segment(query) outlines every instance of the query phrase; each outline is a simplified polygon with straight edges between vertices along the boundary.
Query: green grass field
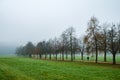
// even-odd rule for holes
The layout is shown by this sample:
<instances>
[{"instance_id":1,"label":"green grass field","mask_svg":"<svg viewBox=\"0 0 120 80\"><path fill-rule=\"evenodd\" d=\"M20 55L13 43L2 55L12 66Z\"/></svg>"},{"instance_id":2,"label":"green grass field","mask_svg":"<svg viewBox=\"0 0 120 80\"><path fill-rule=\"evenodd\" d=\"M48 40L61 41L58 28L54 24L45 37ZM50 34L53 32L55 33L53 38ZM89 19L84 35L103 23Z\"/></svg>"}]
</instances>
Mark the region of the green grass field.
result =
<instances>
[{"instance_id":1,"label":"green grass field","mask_svg":"<svg viewBox=\"0 0 120 80\"><path fill-rule=\"evenodd\" d=\"M41 60L27 58L9 57L0 57L0 80L119 80L120 78L120 65L104 64L97 64L90 62L74 62L64 61L66 62L61 61L57 61Z\"/></svg>"}]
</instances>

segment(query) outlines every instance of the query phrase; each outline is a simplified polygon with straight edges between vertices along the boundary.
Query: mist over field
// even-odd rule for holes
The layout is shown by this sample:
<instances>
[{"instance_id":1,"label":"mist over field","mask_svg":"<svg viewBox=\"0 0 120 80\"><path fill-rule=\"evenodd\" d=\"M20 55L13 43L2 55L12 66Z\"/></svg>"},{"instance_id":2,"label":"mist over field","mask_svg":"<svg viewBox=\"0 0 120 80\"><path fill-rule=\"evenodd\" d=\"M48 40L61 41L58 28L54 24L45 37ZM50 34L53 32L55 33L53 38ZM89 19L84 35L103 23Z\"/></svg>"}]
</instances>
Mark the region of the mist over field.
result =
<instances>
[{"instance_id":1,"label":"mist over field","mask_svg":"<svg viewBox=\"0 0 120 80\"><path fill-rule=\"evenodd\" d=\"M69 27L72 26L75 28L77 37L81 37L85 35L85 32L87 28L87 24L90 17L92 16L96 16L99 20L101 23L108 22L112 23L113 22L118 23L120 20L120 9L119 5L120 1L118 0L94 0L90 1L86 0L0 0L0 50L1 54L14 52L13 50L13 46L15 50L15 46L23 46L29 41L33 42L35 45L42 40L46 40L59 36L62 32L63 31Z\"/></svg>"},{"instance_id":2,"label":"mist over field","mask_svg":"<svg viewBox=\"0 0 120 80\"><path fill-rule=\"evenodd\" d=\"M3 44L5 45L1 44L0 45L0 56L14 56L15 55L15 51L17 46L11 45L7 45Z\"/></svg>"},{"instance_id":3,"label":"mist over field","mask_svg":"<svg viewBox=\"0 0 120 80\"><path fill-rule=\"evenodd\" d=\"M0 44L6 44L17 45L19 46L24 45L29 41L33 42L35 44L42 40L48 40L49 38L53 38L61 35L62 32L69 27L73 26L74 27L76 31L76 35L79 37L80 36L84 36L87 28L87 24L91 16L96 16L100 22L100 24L105 23L103 22L118 23L120 20L120 9L119 5L120 1L118 0L94 0L90 1L86 0L0 0Z\"/></svg>"}]
</instances>

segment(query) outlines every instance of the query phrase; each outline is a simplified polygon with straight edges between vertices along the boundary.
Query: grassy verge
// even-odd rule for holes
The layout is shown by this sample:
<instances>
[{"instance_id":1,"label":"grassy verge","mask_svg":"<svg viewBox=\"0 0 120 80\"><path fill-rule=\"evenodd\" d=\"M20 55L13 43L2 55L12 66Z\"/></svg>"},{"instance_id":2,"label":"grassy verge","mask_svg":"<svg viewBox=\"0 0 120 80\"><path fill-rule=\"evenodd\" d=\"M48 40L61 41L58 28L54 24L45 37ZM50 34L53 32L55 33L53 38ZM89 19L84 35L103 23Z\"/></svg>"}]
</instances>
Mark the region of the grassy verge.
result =
<instances>
[{"instance_id":1,"label":"grassy verge","mask_svg":"<svg viewBox=\"0 0 120 80\"><path fill-rule=\"evenodd\" d=\"M56 61L40 60L25 58L7 57L1 57L0 60L0 80L119 80L120 78L120 65L104 64L87 63L81 62L66 62Z\"/></svg>"},{"instance_id":2,"label":"grassy verge","mask_svg":"<svg viewBox=\"0 0 120 80\"><path fill-rule=\"evenodd\" d=\"M112 55L107 55L106 59L108 60L106 62L112 63L113 59L112 61L113 58ZM98 56L98 62L104 62L104 57L105 56L102 55ZM80 55L76 55L75 58L74 62L75 61L81 61L81 56ZM120 64L120 55L116 55L116 63ZM94 62L95 60L95 54L94 57L89 56L91 57L89 57L89 61ZM83 61L87 61L87 56L85 55L84 54ZM70 61L71 60L71 56L69 55L68 54L67 61ZM62 60L62 55L60 58L60 55L58 55L57 60ZM51 55L53 56L51 56L53 60L57 59L54 57L56 56ZM45 56L43 54L42 59L45 59ZM66 56L64 54L64 60L66 60ZM47 59L49 59L49 55L47 55Z\"/></svg>"}]
</instances>

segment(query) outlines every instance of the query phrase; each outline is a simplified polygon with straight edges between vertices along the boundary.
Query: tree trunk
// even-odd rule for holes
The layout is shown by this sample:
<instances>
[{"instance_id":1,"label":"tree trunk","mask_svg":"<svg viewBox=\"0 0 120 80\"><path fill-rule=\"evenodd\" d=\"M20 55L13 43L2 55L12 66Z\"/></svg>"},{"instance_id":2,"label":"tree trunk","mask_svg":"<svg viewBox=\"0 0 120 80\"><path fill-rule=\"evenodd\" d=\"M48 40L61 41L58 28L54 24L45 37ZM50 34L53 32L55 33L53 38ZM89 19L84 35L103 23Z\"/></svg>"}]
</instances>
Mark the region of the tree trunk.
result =
<instances>
[{"instance_id":1,"label":"tree trunk","mask_svg":"<svg viewBox=\"0 0 120 80\"><path fill-rule=\"evenodd\" d=\"M106 62L106 51L105 49L104 56L104 62Z\"/></svg>"},{"instance_id":2,"label":"tree trunk","mask_svg":"<svg viewBox=\"0 0 120 80\"><path fill-rule=\"evenodd\" d=\"M73 54L71 50L71 61L73 61Z\"/></svg>"},{"instance_id":3,"label":"tree trunk","mask_svg":"<svg viewBox=\"0 0 120 80\"><path fill-rule=\"evenodd\" d=\"M81 52L81 60L83 60L83 52Z\"/></svg>"},{"instance_id":4,"label":"tree trunk","mask_svg":"<svg viewBox=\"0 0 120 80\"><path fill-rule=\"evenodd\" d=\"M74 54L74 58L73 56L74 59L72 60L75 60L75 51Z\"/></svg>"},{"instance_id":5,"label":"tree trunk","mask_svg":"<svg viewBox=\"0 0 120 80\"><path fill-rule=\"evenodd\" d=\"M29 55L30 59L32 56L30 53Z\"/></svg>"},{"instance_id":6,"label":"tree trunk","mask_svg":"<svg viewBox=\"0 0 120 80\"><path fill-rule=\"evenodd\" d=\"M50 52L49 58L51 61L51 54Z\"/></svg>"},{"instance_id":7,"label":"tree trunk","mask_svg":"<svg viewBox=\"0 0 120 80\"><path fill-rule=\"evenodd\" d=\"M73 49L72 46L73 48L72 39L72 34L70 34L70 45L71 57L71 61L73 61Z\"/></svg>"},{"instance_id":8,"label":"tree trunk","mask_svg":"<svg viewBox=\"0 0 120 80\"><path fill-rule=\"evenodd\" d=\"M41 59L41 54L39 54L39 58Z\"/></svg>"},{"instance_id":9,"label":"tree trunk","mask_svg":"<svg viewBox=\"0 0 120 80\"><path fill-rule=\"evenodd\" d=\"M105 36L105 40L104 45L105 43L104 50L104 62L108 61L106 59L106 53L107 55L106 50L107 45L106 41L106 37ZM106 36L106 33L105 34Z\"/></svg>"},{"instance_id":10,"label":"tree trunk","mask_svg":"<svg viewBox=\"0 0 120 80\"><path fill-rule=\"evenodd\" d=\"M67 51L66 52L66 61L68 57Z\"/></svg>"},{"instance_id":11,"label":"tree trunk","mask_svg":"<svg viewBox=\"0 0 120 80\"><path fill-rule=\"evenodd\" d=\"M96 58L95 62L98 63L98 51L97 44L97 40L96 43Z\"/></svg>"},{"instance_id":12,"label":"tree trunk","mask_svg":"<svg viewBox=\"0 0 120 80\"><path fill-rule=\"evenodd\" d=\"M62 59L64 62L64 51L62 51Z\"/></svg>"},{"instance_id":13,"label":"tree trunk","mask_svg":"<svg viewBox=\"0 0 120 80\"><path fill-rule=\"evenodd\" d=\"M47 53L45 53L45 60L47 57Z\"/></svg>"},{"instance_id":14,"label":"tree trunk","mask_svg":"<svg viewBox=\"0 0 120 80\"><path fill-rule=\"evenodd\" d=\"M54 52L53 54L53 58L54 60L56 56Z\"/></svg>"},{"instance_id":15,"label":"tree trunk","mask_svg":"<svg viewBox=\"0 0 120 80\"><path fill-rule=\"evenodd\" d=\"M56 61L57 59L57 52L56 54Z\"/></svg>"},{"instance_id":16,"label":"tree trunk","mask_svg":"<svg viewBox=\"0 0 120 80\"><path fill-rule=\"evenodd\" d=\"M116 54L113 53L113 64L116 64Z\"/></svg>"}]
</instances>

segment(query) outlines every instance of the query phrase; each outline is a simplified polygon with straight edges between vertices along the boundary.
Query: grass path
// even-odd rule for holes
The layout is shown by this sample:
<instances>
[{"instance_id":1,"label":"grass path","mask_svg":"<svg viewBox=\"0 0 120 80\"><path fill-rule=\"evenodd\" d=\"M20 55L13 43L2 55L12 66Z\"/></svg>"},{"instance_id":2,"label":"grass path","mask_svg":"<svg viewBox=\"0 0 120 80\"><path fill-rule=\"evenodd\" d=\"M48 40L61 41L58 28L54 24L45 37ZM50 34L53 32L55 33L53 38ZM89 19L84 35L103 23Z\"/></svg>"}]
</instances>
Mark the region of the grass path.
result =
<instances>
[{"instance_id":1,"label":"grass path","mask_svg":"<svg viewBox=\"0 0 120 80\"><path fill-rule=\"evenodd\" d=\"M56 61L40 60L25 58L7 57L1 57L0 60L0 80L119 80L120 78L120 65L105 64L83 63L85 62L66 62Z\"/></svg>"}]
</instances>

